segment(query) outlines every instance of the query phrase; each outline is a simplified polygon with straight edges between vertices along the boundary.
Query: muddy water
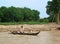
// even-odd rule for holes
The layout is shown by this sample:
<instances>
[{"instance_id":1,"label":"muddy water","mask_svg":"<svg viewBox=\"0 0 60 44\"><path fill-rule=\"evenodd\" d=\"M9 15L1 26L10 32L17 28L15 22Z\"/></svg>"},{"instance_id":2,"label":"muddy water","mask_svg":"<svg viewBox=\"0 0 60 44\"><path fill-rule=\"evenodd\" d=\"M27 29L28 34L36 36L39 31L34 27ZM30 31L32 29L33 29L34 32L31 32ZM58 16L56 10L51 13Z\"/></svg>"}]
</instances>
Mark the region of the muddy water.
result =
<instances>
[{"instance_id":1,"label":"muddy water","mask_svg":"<svg viewBox=\"0 0 60 44\"><path fill-rule=\"evenodd\" d=\"M60 44L60 31L42 31L38 34L40 35L35 36L27 35L18 35L8 34L8 32L0 32L0 44Z\"/></svg>"}]
</instances>

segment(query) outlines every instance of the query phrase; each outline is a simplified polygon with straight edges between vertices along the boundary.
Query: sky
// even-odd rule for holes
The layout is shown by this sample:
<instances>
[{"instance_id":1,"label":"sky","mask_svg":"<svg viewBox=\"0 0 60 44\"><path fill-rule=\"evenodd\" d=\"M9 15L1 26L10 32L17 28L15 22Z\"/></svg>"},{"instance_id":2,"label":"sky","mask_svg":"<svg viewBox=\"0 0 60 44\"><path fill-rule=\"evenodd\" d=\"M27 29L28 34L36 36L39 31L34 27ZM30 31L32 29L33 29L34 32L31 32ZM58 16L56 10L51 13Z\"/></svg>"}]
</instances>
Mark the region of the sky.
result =
<instances>
[{"instance_id":1,"label":"sky","mask_svg":"<svg viewBox=\"0 0 60 44\"><path fill-rule=\"evenodd\" d=\"M40 12L40 18L44 18L49 16L47 15L46 10L46 6L48 1L51 1L49 0L0 0L0 8L2 6L11 7L9 6L20 7L26 7L37 10Z\"/></svg>"}]
</instances>

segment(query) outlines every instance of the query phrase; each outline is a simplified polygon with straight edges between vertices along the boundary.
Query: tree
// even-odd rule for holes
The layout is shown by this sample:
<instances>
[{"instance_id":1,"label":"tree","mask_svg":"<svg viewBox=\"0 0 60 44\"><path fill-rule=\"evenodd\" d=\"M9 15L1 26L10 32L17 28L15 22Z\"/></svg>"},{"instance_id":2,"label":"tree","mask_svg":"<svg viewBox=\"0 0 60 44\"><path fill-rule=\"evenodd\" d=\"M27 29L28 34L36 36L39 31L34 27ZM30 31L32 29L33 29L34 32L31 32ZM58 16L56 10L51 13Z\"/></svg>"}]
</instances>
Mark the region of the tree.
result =
<instances>
[{"instance_id":1,"label":"tree","mask_svg":"<svg viewBox=\"0 0 60 44\"><path fill-rule=\"evenodd\" d=\"M36 10L33 10L34 17L33 15L34 21L39 21L40 17L39 16L40 12Z\"/></svg>"},{"instance_id":2,"label":"tree","mask_svg":"<svg viewBox=\"0 0 60 44\"><path fill-rule=\"evenodd\" d=\"M12 6L7 8L7 7L2 6L1 8L0 6L0 22L14 22L27 21L36 21L40 19L39 16L40 12L36 10L31 10L30 8L24 7L25 8L14 7Z\"/></svg>"},{"instance_id":3,"label":"tree","mask_svg":"<svg viewBox=\"0 0 60 44\"><path fill-rule=\"evenodd\" d=\"M1 16L0 17L2 22L5 21L6 18L5 15L7 11L7 8L3 6L0 8L0 14Z\"/></svg>"},{"instance_id":4,"label":"tree","mask_svg":"<svg viewBox=\"0 0 60 44\"><path fill-rule=\"evenodd\" d=\"M50 20L52 17L52 20L56 21L59 25L60 21L59 23L60 19L59 21L60 11L60 0L51 0L53 1L48 1L48 4L46 8L47 8L47 11L46 11L49 16L50 14Z\"/></svg>"},{"instance_id":5,"label":"tree","mask_svg":"<svg viewBox=\"0 0 60 44\"><path fill-rule=\"evenodd\" d=\"M42 18L41 17L40 22L48 22L48 18Z\"/></svg>"},{"instance_id":6,"label":"tree","mask_svg":"<svg viewBox=\"0 0 60 44\"><path fill-rule=\"evenodd\" d=\"M39 16L40 12L36 10L32 10L28 8L24 7L24 13L23 11L24 15L24 21L38 21L40 19Z\"/></svg>"}]
</instances>

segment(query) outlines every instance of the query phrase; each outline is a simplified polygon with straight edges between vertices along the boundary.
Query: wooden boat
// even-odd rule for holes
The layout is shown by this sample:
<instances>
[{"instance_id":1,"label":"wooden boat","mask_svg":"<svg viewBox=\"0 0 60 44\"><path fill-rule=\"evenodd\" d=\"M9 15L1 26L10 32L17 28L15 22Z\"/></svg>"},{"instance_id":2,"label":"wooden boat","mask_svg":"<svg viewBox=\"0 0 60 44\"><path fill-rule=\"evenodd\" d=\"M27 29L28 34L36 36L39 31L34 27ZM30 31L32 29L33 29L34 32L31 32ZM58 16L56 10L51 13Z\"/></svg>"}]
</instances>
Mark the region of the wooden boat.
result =
<instances>
[{"instance_id":1,"label":"wooden boat","mask_svg":"<svg viewBox=\"0 0 60 44\"><path fill-rule=\"evenodd\" d=\"M25 35L37 35L41 32L40 31L36 32L20 32L14 31L16 32L12 32L12 34L16 34Z\"/></svg>"},{"instance_id":2,"label":"wooden boat","mask_svg":"<svg viewBox=\"0 0 60 44\"><path fill-rule=\"evenodd\" d=\"M17 31L12 31L12 34L16 34L25 35L37 35L41 32L39 31L34 31L30 30L30 32L28 31L24 31L24 27L22 25L21 28L23 30Z\"/></svg>"}]
</instances>

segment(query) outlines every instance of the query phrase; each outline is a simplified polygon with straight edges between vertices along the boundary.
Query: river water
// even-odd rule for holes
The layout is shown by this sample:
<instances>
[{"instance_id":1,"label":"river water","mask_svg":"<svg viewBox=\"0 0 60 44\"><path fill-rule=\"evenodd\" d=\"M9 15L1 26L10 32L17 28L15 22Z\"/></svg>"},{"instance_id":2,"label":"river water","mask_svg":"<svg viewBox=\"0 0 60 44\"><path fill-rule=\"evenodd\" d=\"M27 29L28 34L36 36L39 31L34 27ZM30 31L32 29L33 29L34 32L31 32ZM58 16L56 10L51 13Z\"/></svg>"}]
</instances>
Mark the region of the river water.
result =
<instances>
[{"instance_id":1,"label":"river water","mask_svg":"<svg viewBox=\"0 0 60 44\"><path fill-rule=\"evenodd\" d=\"M0 44L60 44L60 31L41 31L37 36L27 35L16 35L10 34L7 32L0 32Z\"/></svg>"}]
</instances>

